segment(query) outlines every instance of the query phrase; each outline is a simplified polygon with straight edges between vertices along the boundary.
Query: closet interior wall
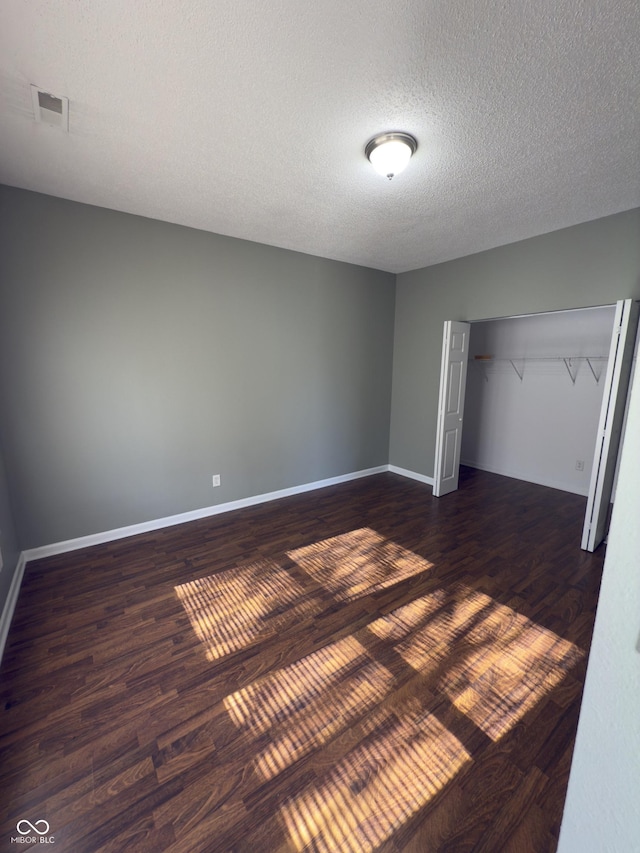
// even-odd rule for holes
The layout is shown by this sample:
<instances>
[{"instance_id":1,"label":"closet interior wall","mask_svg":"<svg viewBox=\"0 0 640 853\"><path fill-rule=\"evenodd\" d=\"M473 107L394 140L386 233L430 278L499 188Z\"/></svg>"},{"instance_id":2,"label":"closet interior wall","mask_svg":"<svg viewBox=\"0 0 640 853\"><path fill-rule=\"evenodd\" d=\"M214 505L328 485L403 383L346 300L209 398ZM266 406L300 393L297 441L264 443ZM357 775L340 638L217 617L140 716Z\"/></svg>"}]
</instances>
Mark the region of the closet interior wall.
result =
<instances>
[{"instance_id":1,"label":"closet interior wall","mask_svg":"<svg viewBox=\"0 0 640 853\"><path fill-rule=\"evenodd\" d=\"M587 496L614 316L614 306L594 308L476 322L472 323L461 460L465 465Z\"/></svg>"}]
</instances>

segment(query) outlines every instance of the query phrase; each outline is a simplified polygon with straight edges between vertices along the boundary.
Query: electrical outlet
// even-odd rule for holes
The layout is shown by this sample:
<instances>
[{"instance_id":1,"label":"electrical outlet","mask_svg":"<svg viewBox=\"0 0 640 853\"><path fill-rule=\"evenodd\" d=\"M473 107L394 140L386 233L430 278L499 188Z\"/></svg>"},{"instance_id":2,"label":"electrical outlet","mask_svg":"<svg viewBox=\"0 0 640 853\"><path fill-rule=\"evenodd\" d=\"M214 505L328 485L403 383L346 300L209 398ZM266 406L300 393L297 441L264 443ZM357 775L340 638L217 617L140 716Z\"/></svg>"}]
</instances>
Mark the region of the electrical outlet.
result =
<instances>
[{"instance_id":1,"label":"electrical outlet","mask_svg":"<svg viewBox=\"0 0 640 853\"><path fill-rule=\"evenodd\" d=\"M219 474L215 474L217 475L213 475L212 480L213 487L219 487L221 484L221 478Z\"/></svg>"},{"instance_id":2,"label":"electrical outlet","mask_svg":"<svg viewBox=\"0 0 640 853\"><path fill-rule=\"evenodd\" d=\"M575 469L579 471L584 471L584 460L577 460L575 465Z\"/></svg>"}]
</instances>

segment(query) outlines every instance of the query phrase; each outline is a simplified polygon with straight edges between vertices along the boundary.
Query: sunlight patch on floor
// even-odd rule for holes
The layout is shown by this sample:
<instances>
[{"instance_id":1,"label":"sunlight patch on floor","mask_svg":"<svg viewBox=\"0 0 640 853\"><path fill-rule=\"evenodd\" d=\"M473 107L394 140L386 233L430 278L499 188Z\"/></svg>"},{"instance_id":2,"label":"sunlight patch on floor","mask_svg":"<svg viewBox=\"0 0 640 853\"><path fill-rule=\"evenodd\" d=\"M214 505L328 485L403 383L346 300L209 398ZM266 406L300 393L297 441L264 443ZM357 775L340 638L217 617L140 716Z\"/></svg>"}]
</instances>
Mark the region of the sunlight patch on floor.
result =
<instances>
[{"instance_id":1,"label":"sunlight patch on floor","mask_svg":"<svg viewBox=\"0 0 640 853\"><path fill-rule=\"evenodd\" d=\"M224 706L234 725L256 743L249 767L264 781L272 780L300 760L323 748L321 764L313 767L319 778L284 803L280 813L296 849L353 853L375 850L438 793L473 756L441 721L444 697L491 739L498 740L563 679L584 654L579 648L509 607L465 584L452 584L421 595L358 630L256 680L225 697ZM433 564L366 528L288 552L291 571L267 560L181 585L175 589L211 661L271 636L327 608L327 591L337 601L353 600L429 569ZM440 708L436 717L427 705L435 696ZM303 575L295 576L298 568L310 576L307 589Z\"/></svg>"},{"instance_id":2,"label":"sunlight patch on floor","mask_svg":"<svg viewBox=\"0 0 640 853\"><path fill-rule=\"evenodd\" d=\"M395 679L385 667L371 659L364 648L352 635L317 651L225 698L224 704L235 725L258 735L270 730L270 744L257 752L255 767L264 779L270 779L301 758L330 740L382 701L393 690Z\"/></svg>"},{"instance_id":3,"label":"sunlight patch on floor","mask_svg":"<svg viewBox=\"0 0 640 853\"><path fill-rule=\"evenodd\" d=\"M466 588L455 587L450 590L440 589L409 602L368 626L368 630L382 639L392 640L396 651L415 670L424 674L434 671L454 653L459 654L473 628L491 607L492 601L489 597L480 595Z\"/></svg>"},{"instance_id":4,"label":"sunlight patch on floor","mask_svg":"<svg viewBox=\"0 0 640 853\"><path fill-rule=\"evenodd\" d=\"M176 586L175 591L187 614L197 637L205 646L208 659L214 661L294 626L304 618L318 614L327 606L327 592L337 601L352 600L384 588L431 568L433 564L368 528L362 528L288 552L282 562L294 562L309 578L308 588L277 560L264 560L217 573Z\"/></svg>"},{"instance_id":5,"label":"sunlight patch on floor","mask_svg":"<svg viewBox=\"0 0 640 853\"><path fill-rule=\"evenodd\" d=\"M265 731L275 724L295 715L311 701L319 697L334 684L338 683L343 673L356 666L361 666L370 660L365 649L352 635L322 648L289 666L275 672L226 697L225 704L235 724L240 728L253 730L258 733Z\"/></svg>"},{"instance_id":6,"label":"sunlight patch on floor","mask_svg":"<svg viewBox=\"0 0 640 853\"><path fill-rule=\"evenodd\" d=\"M442 590L409 603L370 625L368 629L378 636L393 639L397 653L418 672L438 677L434 688L443 693L486 734L497 741L544 696L552 690L585 654L579 648L507 606L499 604L491 598L468 587L457 586L447 594Z\"/></svg>"},{"instance_id":7,"label":"sunlight patch on floor","mask_svg":"<svg viewBox=\"0 0 640 853\"><path fill-rule=\"evenodd\" d=\"M367 630L383 640L395 643L413 635L421 627L433 620L443 608L447 602L447 592L443 589L438 589L434 592L415 599L371 623L367 626Z\"/></svg>"},{"instance_id":8,"label":"sunlight patch on floor","mask_svg":"<svg viewBox=\"0 0 640 853\"><path fill-rule=\"evenodd\" d=\"M351 600L388 587L431 568L434 564L369 528L362 528L288 552L288 557L340 601Z\"/></svg>"},{"instance_id":9,"label":"sunlight patch on floor","mask_svg":"<svg viewBox=\"0 0 640 853\"><path fill-rule=\"evenodd\" d=\"M414 709L409 708L399 717L391 714L377 733L344 757L327 776L314 785L309 785L282 806L281 813L290 836L297 850L312 849L321 853L371 853L438 793L471 758L461 743L433 716L413 703Z\"/></svg>"},{"instance_id":10,"label":"sunlight patch on floor","mask_svg":"<svg viewBox=\"0 0 640 853\"><path fill-rule=\"evenodd\" d=\"M208 659L212 661L251 645L260 638L274 635L286 625L290 625L320 610L323 605L319 596L308 592L283 568L273 561L264 560L244 567L239 567L194 580L175 587L175 591L187 614L197 637L206 647Z\"/></svg>"},{"instance_id":11,"label":"sunlight patch on floor","mask_svg":"<svg viewBox=\"0 0 640 853\"><path fill-rule=\"evenodd\" d=\"M464 658L453 663L441 680L442 690L459 710L466 715L493 740L497 741L562 680L565 676L584 656L584 652L576 646L507 607L494 602L490 613L468 637L468 642L473 645Z\"/></svg>"}]
</instances>

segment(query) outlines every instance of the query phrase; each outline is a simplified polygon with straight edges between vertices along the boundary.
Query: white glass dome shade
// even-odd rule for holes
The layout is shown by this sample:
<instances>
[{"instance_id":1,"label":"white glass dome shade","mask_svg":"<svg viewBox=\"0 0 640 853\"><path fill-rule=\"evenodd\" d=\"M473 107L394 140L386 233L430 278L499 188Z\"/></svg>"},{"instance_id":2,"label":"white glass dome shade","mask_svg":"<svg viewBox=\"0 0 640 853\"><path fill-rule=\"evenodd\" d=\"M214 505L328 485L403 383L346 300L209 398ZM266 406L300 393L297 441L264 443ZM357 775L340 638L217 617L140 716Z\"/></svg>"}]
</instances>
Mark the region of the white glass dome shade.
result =
<instances>
[{"instance_id":1,"label":"white glass dome shade","mask_svg":"<svg viewBox=\"0 0 640 853\"><path fill-rule=\"evenodd\" d=\"M376 171L381 175L391 179L405 169L411 157L417 148L417 140L409 134L397 132L390 132L375 137L366 145L365 154Z\"/></svg>"}]
</instances>

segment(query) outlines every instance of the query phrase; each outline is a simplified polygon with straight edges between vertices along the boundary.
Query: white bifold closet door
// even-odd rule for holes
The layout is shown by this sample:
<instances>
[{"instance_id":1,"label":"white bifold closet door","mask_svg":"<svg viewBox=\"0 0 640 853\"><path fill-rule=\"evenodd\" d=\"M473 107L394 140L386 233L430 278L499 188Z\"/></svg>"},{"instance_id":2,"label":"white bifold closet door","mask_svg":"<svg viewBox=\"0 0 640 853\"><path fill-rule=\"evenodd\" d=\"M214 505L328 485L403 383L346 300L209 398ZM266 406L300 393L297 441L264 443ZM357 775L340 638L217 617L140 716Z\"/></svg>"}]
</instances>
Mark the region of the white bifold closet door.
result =
<instances>
[{"instance_id":1,"label":"white bifold closet door","mask_svg":"<svg viewBox=\"0 0 640 853\"><path fill-rule=\"evenodd\" d=\"M581 547L588 551L594 551L606 536L614 477L622 429L638 321L639 304L631 300L622 300L617 303L597 435Z\"/></svg>"},{"instance_id":2,"label":"white bifold closet door","mask_svg":"<svg viewBox=\"0 0 640 853\"><path fill-rule=\"evenodd\" d=\"M435 458L433 495L438 497L457 490L458 484L467 369L469 349L470 323L446 321L444 327Z\"/></svg>"}]
</instances>

